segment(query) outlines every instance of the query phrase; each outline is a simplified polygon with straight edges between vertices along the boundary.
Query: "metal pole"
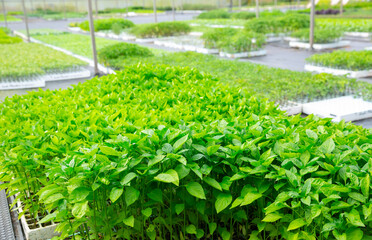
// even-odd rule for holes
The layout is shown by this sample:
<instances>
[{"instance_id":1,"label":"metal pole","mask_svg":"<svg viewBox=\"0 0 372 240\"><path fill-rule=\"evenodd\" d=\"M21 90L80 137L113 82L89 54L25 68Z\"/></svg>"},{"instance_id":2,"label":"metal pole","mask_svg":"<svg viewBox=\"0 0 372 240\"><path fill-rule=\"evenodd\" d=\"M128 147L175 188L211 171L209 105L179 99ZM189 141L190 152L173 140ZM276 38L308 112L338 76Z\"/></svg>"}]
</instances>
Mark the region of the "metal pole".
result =
<instances>
[{"instance_id":1,"label":"metal pole","mask_svg":"<svg viewBox=\"0 0 372 240\"><path fill-rule=\"evenodd\" d=\"M129 4L128 0L126 0L126 16L129 17Z\"/></svg>"},{"instance_id":2,"label":"metal pole","mask_svg":"<svg viewBox=\"0 0 372 240\"><path fill-rule=\"evenodd\" d=\"M314 39L314 33L315 17L315 0L311 0L311 4L310 17L310 33L309 37L310 49L311 51L315 50L313 49Z\"/></svg>"},{"instance_id":3,"label":"metal pole","mask_svg":"<svg viewBox=\"0 0 372 240\"><path fill-rule=\"evenodd\" d=\"M5 7L4 0L2 0L2 5L4 17L5 25L6 28L8 28L7 17L7 15Z\"/></svg>"},{"instance_id":4,"label":"metal pole","mask_svg":"<svg viewBox=\"0 0 372 240\"><path fill-rule=\"evenodd\" d=\"M157 19L156 4L156 0L153 0L153 4L154 18L155 23L157 23Z\"/></svg>"},{"instance_id":5,"label":"metal pole","mask_svg":"<svg viewBox=\"0 0 372 240\"><path fill-rule=\"evenodd\" d=\"M259 0L254 1L256 2L256 18L259 18Z\"/></svg>"},{"instance_id":6,"label":"metal pole","mask_svg":"<svg viewBox=\"0 0 372 240\"><path fill-rule=\"evenodd\" d=\"M28 23L27 13L25 5L25 1L23 0L22 0L22 4L24 15L26 28L27 36L27 41L30 42L30 37Z\"/></svg>"},{"instance_id":7,"label":"metal pole","mask_svg":"<svg viewBox=\"0 0 372 240\"><path fill-rule=\"evenodd\" d=\"M340 15L343 15L343 0L340 0Z\"/></svg>"},{"instance_id":8,"label":"metal pole","mask_svg":"<svg viewBox=\"0 0 372 240\"><path fill-rule=\"evenodd\" d=\"M97 75L99 74L98 67L97 55L95 37L94 25L92 9L92 4L91 0L88 0L88 13L90 30L91 40L93 53L94 67L94 74Z\"/></svg>"},{"instance_id":9,"label":"metal pole","mask_svg":"<svg viewBox=\"0 0 372 240\"><path fill-rule=\"evenodd\" d=\"M98 17L98 5L97 0L95 0L95 13L97 19Z\"/></svg>"},{"instance_id":10,"label":"metal pole","mask_svg":"<svg viewBox=\"0 0 372 240\"><path fill-rule=\"evenodd\" d=\"M174 0L171 0L172 8L172 16L174 22L175 20L175 9Z\"/></svg>"},{"instance_id":11,"label":"metal pole","mask_svg":"<svg viewBox=\"0 0 372 240\"><path fill-rule=\"evenodd\" d=\"M66 5L65 0L63 0L63 9L64 15L64 19L67 20L66 11Z\"/></svg>"},{"instance_id":12,"label":"metal pole","mask_svg":"<svg viewBox=\"0 0 372 240\"><path fill-rule=\"evenodd\" d=\"M230 12L232 12L233 8L233 0L230 0L230 5L229 3L230 7L229 5L230 9Z\"/></svg>"},{"instance_id":13,"label":"metal pole","mask_svg":"<svg viewBox=\"0 0 372 240\"><path fill-rule=\"evenodd\" d=\"M46 14L47 9L46 5L46 1L44 0L43 1L44 5L43 3L44 7L44 14Z\"/></svg>"},{"instance_id":14,"label":"metal pole","mask_svg":"<svg viewBox=\"0 0 372 240\"><path fill-rule=\"evenodd\" d=\"M242 5L242 1L240 0L238 1L239 9L241 9Z\"/></svg>"}]
</instances>

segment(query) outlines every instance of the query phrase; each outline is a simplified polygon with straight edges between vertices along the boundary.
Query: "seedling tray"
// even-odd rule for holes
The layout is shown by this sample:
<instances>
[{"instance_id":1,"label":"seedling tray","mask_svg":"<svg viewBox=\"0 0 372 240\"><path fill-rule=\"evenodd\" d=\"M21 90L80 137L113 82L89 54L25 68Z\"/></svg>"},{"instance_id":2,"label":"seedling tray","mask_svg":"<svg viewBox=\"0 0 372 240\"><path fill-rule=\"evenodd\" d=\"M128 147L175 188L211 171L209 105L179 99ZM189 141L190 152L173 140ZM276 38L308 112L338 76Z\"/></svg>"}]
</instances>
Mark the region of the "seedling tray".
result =
<instances>
[{"instance_id":1,"label":"seedling tray","mask_svg":"<svg viewBox=\"0 0 372 240\"><path fill-rule=\"evenodd\" d=\"M4 90L21 89L37 88L41 88L45 87L45 81L41 79L37 78L33 78L35 79L24 80L8 81L6 81L0 82L0 90Z\"/></svg>"},{"instance_id":2,"label":"seedling tray","mask_svg":"<svg viewBox=\"0 0 372 240\"><path fill-rule=\"evenodd\" d=\"M26 213L20 218L21 223L26 239L27 240L47 240L52 238L55 236L59 236L60 234L55 232L55 230L57 226L58 225L53 222L51 222L43 224L36 224L36 226L32 223L32 219L28 213ZM20 202L17 203L18 207L18 211L20 215L23 211L22 206ZM43 217L39 216L37 218L38 222Z\"/></svg>"},{"instance_id":3,"label":"seedling tray","mask_svg":"<svg viewBox=\"0 0 372 240\"><path fill-rule=\"evenodd\" d=\"M350 41L338 41L340 42L331 43L317 44L317 43L313 45L313 47L315 50L319 50L332 49L346 47L350 45ZM306 42L293 41L289 41L289 46L293 48L310 49L310 44Z\"/></svg>"},{"instance_id":4,"label":"seedling tray","mask_svg":"<svg viewBox=\"0 0 372 240\"><path fill-rule=\"evenodd\" d=\"M262 56L266 55L267 51L263 49L262 50L252 51L248 52L234 53L221 52L219 53L220 57L233 58L233 59L238 58L244 58L251 57Z\"/></svg>"},{"instance_id":5,"label":"seedling tray","mask_svg":"<svg viewBox=\"0 0 372 240\"><path fill-rule=\"evenodd\" d=\"M358 40L367 41L371 40L372 36L372 34L368 32L345 32L344 35L347 38L353 40Z\"/></svg>"},{"instance_id":6,"label":"seedling tray","mask_svg":"<svg viewBox=\"0 0 372 240\"><path fill-rule=\"evenodd\" d=\"M302 104L294 102L289 102L287 106L279 106L279 109L285 111L286 111L288 116L295 115L302 113Z\"/></svg>"},{"instance_id":7,"label":"seedling tray","mask_svg":"<svg viewBox=\"0 0 372 240\"><path fill-rule=\"evenodd\" d=\"M346 75L347 77L354 78L360 78L372 76L372 68L371 70L355 71L350 70L338 69L330 68L321 66L317 66L309 64L306 64L305 66L305 70L308 71L320 73L329 73L335 75Z\"/></svg>"},{"instance_id":8,"label":"seedling tray","mask_svg":"<svg viewBox=\"0 0 372 240\"><path fill-rule=\"evenodd\" d=\"M303 104L302 112L306 114L313 114L323 118L332 118L334 122L338 122L344 119L346 122L360 120L372 117L372 102L367 102L360 98L355 98L352 96L345 96L331 99L314 102Z\"/></svg>"}]
</instances>

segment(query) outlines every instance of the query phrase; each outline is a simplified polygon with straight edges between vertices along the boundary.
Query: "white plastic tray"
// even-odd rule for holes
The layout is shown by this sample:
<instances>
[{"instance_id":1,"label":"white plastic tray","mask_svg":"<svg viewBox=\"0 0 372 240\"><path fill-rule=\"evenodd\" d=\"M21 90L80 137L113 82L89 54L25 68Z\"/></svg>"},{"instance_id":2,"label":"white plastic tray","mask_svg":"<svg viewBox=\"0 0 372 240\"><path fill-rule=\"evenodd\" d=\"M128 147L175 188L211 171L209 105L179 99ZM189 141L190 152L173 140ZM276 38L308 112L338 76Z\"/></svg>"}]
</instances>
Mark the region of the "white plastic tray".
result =
<instances>
[{"instance_id":1,"label":"white plastic tray","mask_svg":"<svg viewBox=\"0 0 372 240\"><path fill-rule=\"evenodd\" d=\"M266 55L267 51L263 49L261 50L247 52L237 53L231 53L221 52L219 53L220 57L235 58L242 58L253 57Z\"/></svg>"},{"instance_id":2,"label":"white plastic tray","mask_svg":"<svg viewBox=\"0 0 372 240\"><path fill-rule=\"evenodd\" d=\"M348 70L340 69L336 69L325 67L312 65L310 64L305 64L305 70L308 71L320 73L329 73L335 75L346 75L347 77L354 78L360 78L372 76L372 68L371 70L357 71Z\"/></svg>"},{"instance_id":3,"label":"white plastic tray","mask_svg":"<svg viewBox=\"0 0 372 240\"><path fill-rule=\"evenodd\" d=\"M333 43L317 44L318 43L313 44L313 48L316 50L322 50L329 49L340 48L345 47L350 45L350 41L340 41L338 42ZM289 46L295 48L310 49L310 44L305 42L291 41L289 42Z\"/></svg>"}]
</instances>

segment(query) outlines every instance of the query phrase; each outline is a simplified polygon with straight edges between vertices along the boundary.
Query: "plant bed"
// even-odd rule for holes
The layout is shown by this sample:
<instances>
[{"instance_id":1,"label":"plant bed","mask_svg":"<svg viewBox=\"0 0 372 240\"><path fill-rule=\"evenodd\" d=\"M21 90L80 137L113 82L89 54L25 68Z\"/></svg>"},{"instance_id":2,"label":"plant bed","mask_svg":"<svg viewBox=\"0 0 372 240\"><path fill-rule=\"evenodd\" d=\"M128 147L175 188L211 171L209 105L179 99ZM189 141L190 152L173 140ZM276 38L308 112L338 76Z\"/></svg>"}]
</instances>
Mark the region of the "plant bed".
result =
<instances>
[{"instance_id":1,"label":"plant bed","mask_svg":"<svg viewBox=\"0 0 372 240\"><path fill-rule=\"evenodd\" d=\"M195 51L198 53L209 54L218 54L219 52L219 50L215 48L210 48L200 47L196 47Z\"/></svg>"},{"instance_id":2,"label":"plant bed","mask_svg":"<svg viewBox=\"0 0 372 240\"><path fill-rule=\"evenodd\" d=\"M332 118L332 121L337 122L343 120L347 122L365 119L372 117L372 102L367 102L360 98L355 98L352 96L345 96L343 97L334 98L330 99L303 104L303 113L308 114L313 114L320 117L325 118Z\"/></svg>"},{"instance_id":3,"label":"plant bed","mask_svg":"<svg viewBox=\"0 0 372 240\"><path fill-rule=\"evenodd\" d=\"M252 57L263 56L267 54L267 51L264 49L260 49L262 50L258 50L246 52L235 53L221 52L219 54L220 57L233 58L233 59L238 58L245 58Z\"/></svg>"},{"instance_id":4,"label":"plant bed","mask_svg":"<svg viewBox=\"0 0 372 240\"><path fill-rule=\"evenodd\" d=\"M38 223L34 224L32 219L29 213L27 213L23 214L23 208L22 204L18 200L17 204L18 214L22 215L20 219L21 223L26 239L27 240L48 240L56 236L57 236L61 235L57 232L55 232L57 225L57 224L52 221L45 223ZM44 216L37 215L37 221L40 221Z\"/></svg>"},{"instance_id":5,"label":"plant bed","mask_svg":"<svg viewBox=\"0 0 372 240\"><path fill-rule=\"evenodd\" d=\"M372 67L372 51L345 51L339 50L341 51L334 51L330 53L319 54L315 54L306 59L307 64L305 66L305 70L310 71L330 73L336 75L347 75L353 78L367 77L371 75Z\"/></svg>"},{"instance_id":6,"label":"plant bed","mask_svg":"<svg viewBox=\"0 0 372 240\"><path fill-rule=\"evenodd\" d=\"M344 36L346 39L355 40L370 41L372 36L372 33L368 32L346 32L345 31Z\"/></svg>"},{"instance_id":7,"label":"plant bed","mask_svg":"<svg viewBox=\"0 0 372 240\"><path fill-rule=\"evenodd\" d=\"M317 50L335 49L340 48L346 47L350 45L350 41L346 41L342 40L341 41L330 43L314 43L313 46L314 49ZM310 49L310 43L306 42L294 41L290 41L289 44L290 47L295 48L306 49Z\"/></svg>"},{"instance_id":8,"label":"plant bed","mask_svg":"<svg viewBox=\"0 0 372 240\"><path fill-rule=\"evenodd\" d=\"M312 65L310 64L305 64L305 70L307 71L321 73L327 73L335 75L346 75L347 77L354 78L361 78L368 77L372 76L372 70L354 71L353 70L337 69L328 67Z\"/></svg>"}]
</instances>

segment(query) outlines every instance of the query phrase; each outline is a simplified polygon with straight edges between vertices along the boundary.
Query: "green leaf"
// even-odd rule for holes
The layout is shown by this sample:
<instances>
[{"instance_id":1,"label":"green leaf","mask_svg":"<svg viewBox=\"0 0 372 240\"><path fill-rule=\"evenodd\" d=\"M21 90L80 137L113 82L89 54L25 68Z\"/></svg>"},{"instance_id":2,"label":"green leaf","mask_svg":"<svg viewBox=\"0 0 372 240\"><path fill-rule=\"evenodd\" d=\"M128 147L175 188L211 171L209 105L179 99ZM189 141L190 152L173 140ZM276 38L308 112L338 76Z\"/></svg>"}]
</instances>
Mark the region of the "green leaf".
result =
<instances>
[{"instance_id":1,"label":"green leaf","mask_svg":"<svg viewBox=\"0 0 372 240\"><path fill-rule=\"evenodd\" d=\"M289 231L297 229L305 225L306 225L306 221L304 219L300 218L293 220L289 225L287 231Z\"/></svg>"},{"instance_id":2,"label":"green leaf","mask_svg":"<svg viewBox=\"0 0 372 240\"><path fill-rule=\"evenodd\" d=\"M217 189L218 190L222 191L221 185L214 179L207 177L206 176L203 180L209 185Z\"/></svg>"},{"instance_id":3,"label":"green leaf","mask_svg":"<svg viewBox=\"0 0 372 240\"><path fill-rule=\"evenodd\" d=\"M283 216L279 214L275 213L271 213L267 215L266 215L264 219L261 221L266 222L274 222L282 218Z\"/></svg>"},{"instance_id":4,"label":"green leaf","mask_svg":"<svg viewBox=\"0 0 372 240\"><path fill-rule=\"evenodd\" d=\"M85 216L89 209L88 202L89 201L84 201L86 202L80 203L75 204L73 208L72 209L72 215L77 218L83 218L81 217Z\"/></svg>"},{"instance_id":5,"label":"green leaf","mask_svg":"<svg viewBox=\"0 0 372 240\"><path fill-rule=\"evenodd\" d=\"M363 203L365 203L367 199L362 194L355 192L351 192L347 195L349 195L349 197L353 198L353 199Z\"/></svg>"},{"instance_id":6,"label":"green leaf","mask_svg":"<svg viewBox=\"0 0 372 240\"><path fill-rule=\"evenodd\" d=\"M230 232L229 232L225 229L223 229L221 234L222 240L230 240L231 236Z\"/></svg>"},{"instance_id":7,"label":"green leaf","mask_svg":"<svg viewBox=\"0 0 372 240\"><path fill-rule=\"evenodd\" d=\"M191 224L190 226L189 224L186 228L186 232L189 234L197 234L196 229L196 227L195 226Z\"/></svg>"},{"instance_id":8,"label":"green leaf","mask_svg":"<svg viewBox=\"0 0 372 240\"><path fill-rule=\"evenodd\" d=\"M125 185L127 184L137 176L137 174L132 172L131 172L127 174L120 182L121 185Z\"/></svg>"},{"instance_id":9,"label":"green leaf","mask_svg":"<svg viewBox=\"0 0 372 240\"><path fill-rule=\"evenodd\" d=\"M260 193L248 192L244 197L244 198L240 206L244 206L250 204L256 200L262 197L262 194Z\"/></svg>"},{"instance_id":10,"label":"green leaf","mask_svg":"<svg viewBox=\"0 0 372 240\"><path fill-rule=\"evenodd\" d=\"M150 167L162 161L165 157L165 155L156 155L153 159L149 160L148 165L148 167Z\"/></svg>"},{"instance_id":11,"label":"green leaf","mask_svg":"<svg viewBox=\"0 0 372 240\"><path fill-rule=\"evenodd\" d=\"M56 218L58 212L56 211L54 212L50 214L49 214L43 218L38 222L39 224L46 223L52 221Z\"/></svg>"},{"instance_id":12,"label":"green leaf","mask_svg":"<svg viewBox=\"0 0 372 240\"><path fill-rule=\"evenodd\" d=\"M217 228L217 224L213 222L214 223L209 223L208 226L209 224L209 229L210 235L214 235L213 234Z\"/></svg>"},{"instance_id":13,"label":"green leaf","mask_svg":"<svg viewBox=\"0 0 372 240\"><path fill-rule=\"evenodd\" d=\"M352 225L359 227L365 227L365 226L362 221L361 221L359 212L355 209L352 209L350 212L345 214L345 215Z\"/></svg>"},{"instance_id":14,"label":"green leaf","mask_svg":"<svg viewBox=\"0 0 372 240\"><path fill-rule=\"evenodd\" d=\"M57 193L57 194L52 195L47 198L44 202L46 204L50 204L65 198L61 193Z\"/></svg>"},{"instance_id":15,"label":"green leaf","mask_svg":"<svg viewBox=\"0 0 372 240\"><path fill-rule=\"evenodd\" d=\"M136 189L132 187L126 187L125 190L125 199L127 206L130 206L132 204L139 198L140 192Z\"/></svg>"},{"instance_id":16,"label":"green leaf","mask_svg":"<svg viewBox=\"0 0 372 240\"><path fill-rule=\"evenodd\" d=\"M299 183L297 176L295 174L288 170L285 170L286 174L286 176L287 176L290 183L295 187L296 187L300 184Z\"/></svg>"},{"instance_id":17,"label":"green leaf","mask_svg":"<svg viewBox=\"0 0 372 240\"><path fill-rule=\"evenodd\" d=\"M141 211L143 215L147 218L149 218L152 214L152 209L148 207L148 208L145 209Z\"/></svg>"},{"instance_id":18,"label":"green leaf","mask_svg":"<svg viewBox=\"0 0 372 240\"><path fill-rule=\"evenodd\" d=\"M309 129L306 129L306 135L310 138L314 139L315 140L319 139L318 138L317 134L313 131Z\"/></svg>"},{"instance_id":19,"label":"green leaf","mask_svg":"<svg viewBox=\"0 0 372 240\"><path fill-rule=\"evenodd\" d=\"M100 146L100 149L103 154L110 156L120 156L121 154L114 149L110 147L106 146Z\"/></svg>"},{"instance_id":20,"label":"green leaf","mask_svg":"<svg viewBox=\"0 0 372 240\"><path fill-rule=\"evenodd\" d=\"M175 211L178 216L184 209L185 205L183 204L176 204L175 207Z\"/></svg>"},{"instance_id":21,"label":"green leaf","mask_svg":"<svg viewBox=\"0 0 372 240\"><path fill-rule=\"evenodd\" d=\"M128 226L133 227L134 227L134 219L133 215L123 220L123 223Z\"/></svg>"},{"instance_id":22,"label":"green leaf","mask_svg":"<svg viewBox=\"0 0 372 240\"><path fill-rule=\"evenodd\" d=\"M112 189L110 193L110 199L113 203L121 196L123 192L123 188L116 188L116 187Z\"/></svg>"},{"instance_id":23,"label":"green leaf","mask_svg":"<svg viewBox=\"0 0 372 240\"><path fill-rule=\"evenodd\" d=\"M168 183L172 183L176 185L177 186L179 186L179 179L178 174L175 170L171 169L167 171L167 172L159 174L154 179L158 181Z\"/></svg>"},{"instance_id":24,"label":"green leaf","mask_svg":"<svg viewBox=\"0 0 372 240\"><path fill-rule=\"evenodd\" d=\"M363 235L364 235L362 230L359 228L350 228L346 230L347 239L354 240L361 240L363 239Z\"/></svg>"},{"instance_id":25,"label":"green leaf","mask_svg":"<svg viewBox=\"0 0 372 240\"><path fill-rule=\"evenodd\" d=\"M370 177L368 173L361 181L361 190L363 194L366 198L369 198L369 194L370 184Z\"/></svg>"},{"instance_id":26,"label":"green leaf","mask_svg":"<svg viewBox=\"0 0 372 240\"><path fill-rule=\"evenodd\" d=\"M202 229L197 229L196 237L199 239L203 237L204 235L204 230Z\"/></svg>"},{"instance_id":27,"label":"green leaf","mask_svg":"<svg viewBox=\"0 0 372 240\"><path fill-rule=\"evenodd\" d=\"M163 202L162 193L161 189L158 188L151 191L151 192L147 194L148 197L154 201L159 202Z\"/></svg>"},{"instance_id":28,"label":"green leaf","mask_svg":"<svg viewBox=\"0 0 372 240\"><path fill-rule=\"evenodd\" d=\"M229 206L232 201L232 197L231 194L227 193L222 193L218 194L215 204L215 207L218 214L220 212Z\"/></svg>"},{"instance_id":29,"label":"green leaf","mask_svg":"<svg viewBox=\"0 0 372 240\"><path fill-rule=\"evenodd\" d=\"M215 145L207 147L207 154L210 156L217 152L220 146L221 145Z\"/></svg>"},{"instance_id":30,"label":"green leaf","mask_svg":"<svg viewBox=\"0 0 372 240\"><path fill-rule=\"evenodd\" d=\"M79 202L84 200L88 197L91 192L91 190L85 187L79 187L75 189L74 189L69 196L72 202Z\"/></svg>"},{"instance_id":31,"label":"green leaf","mask_svg":"<svg viewBox=\"0 0 372 240\"><path fill-rule=\"evenodd\" d=\"M187 140L188 139L188 135L185 136L176 141L173 146L175 152L177 152L183 145Z\"/></svg>"},{"instance_id":32,"label":"green leaf","mask_svg":"<svg viewBox=\"0 0 372 240\"><path fill-rule=\"evenodd\" d=\"M201 185L197 182L191 182L186 185L186 188L190 195L191 195L200 199L206 199L204 191Z\"/></svg>"},{"instance_id":33,"label":"green leaf","mask_svg":"<svg viewBox=\"0 0 372 240\"><path fill-rule=\"evenodd\" d=\"M335 144L332 138L328 138L327 140L323 142L323 143L319 148L319 149L322 153L327 154L331 153L335 148Z\"/></svg>"}]
</instances>

